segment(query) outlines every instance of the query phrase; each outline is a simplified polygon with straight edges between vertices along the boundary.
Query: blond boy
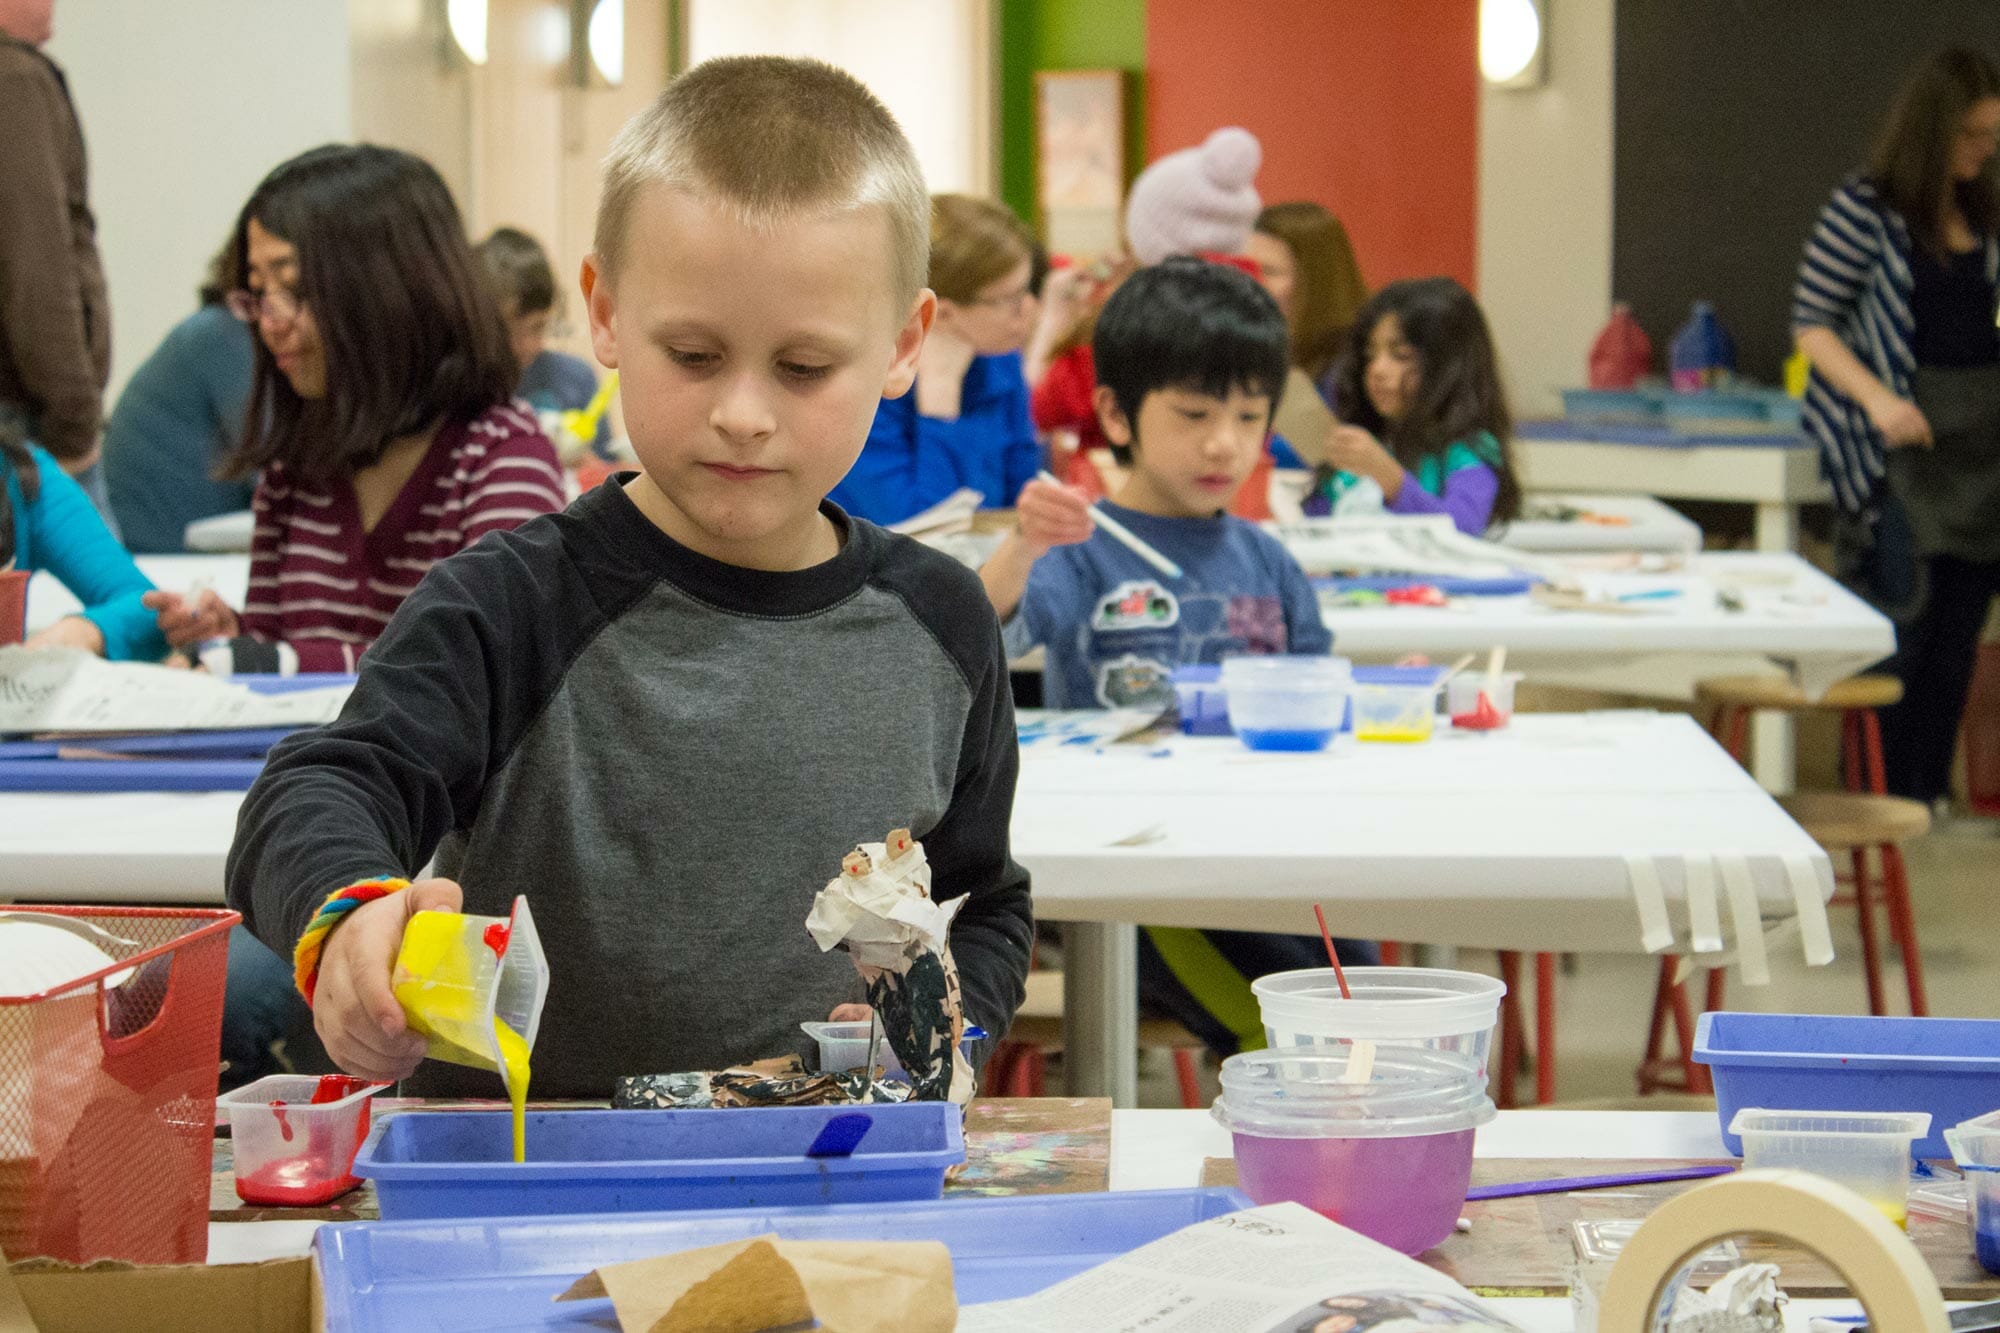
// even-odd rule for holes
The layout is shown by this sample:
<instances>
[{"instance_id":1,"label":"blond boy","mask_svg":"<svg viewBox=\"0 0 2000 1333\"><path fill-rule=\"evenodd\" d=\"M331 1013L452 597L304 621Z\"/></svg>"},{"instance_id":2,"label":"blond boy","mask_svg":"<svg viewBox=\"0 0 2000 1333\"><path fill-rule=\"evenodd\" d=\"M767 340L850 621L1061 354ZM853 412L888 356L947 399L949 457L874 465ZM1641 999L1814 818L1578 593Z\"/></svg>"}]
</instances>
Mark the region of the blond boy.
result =
<instances>
[{"instance_id":1,"label":"blond boy","mask_svg":"<svg viewBox=\"0 0 2000 1333\"><path fill-rule=\"evenodd\" d=\"M607 161L595 244L581 277L596 356L620 372L625 419L642 469L588 494L565 512L486 540L432 570L364 660L359 686L338 723L280 746L246 803L228 868L229 898L268 944L289 952L329 892L374 877L416 874L435 853L435 876L350 911L324 940L314 992L317 1031L341 1067L436 1095L494 1092L492 1076L426 1064L388 986L392 961L409 914L427 908L501 914L517 892L531 898L553 976L534 1061L537 1094L603 1097L617 1075L708 1067L803 1047L798 1027L856 998L853 967L818 951L802 925L813 896L856 842L907 826L925 843L940 897L969 896L952 932L969 1021L1003 1032L1021 996L1031 928L1027 875L1010 859L1008 833L1017 760L1001 635L976 578L948 559L847 515L823 500L860 452L879 399L908 389L936 301L925 289L929 204L910 148L887 111L852 78L817 62L758 57L712 61L683 76L621 133Z\"/></svg>"}]
</instances>

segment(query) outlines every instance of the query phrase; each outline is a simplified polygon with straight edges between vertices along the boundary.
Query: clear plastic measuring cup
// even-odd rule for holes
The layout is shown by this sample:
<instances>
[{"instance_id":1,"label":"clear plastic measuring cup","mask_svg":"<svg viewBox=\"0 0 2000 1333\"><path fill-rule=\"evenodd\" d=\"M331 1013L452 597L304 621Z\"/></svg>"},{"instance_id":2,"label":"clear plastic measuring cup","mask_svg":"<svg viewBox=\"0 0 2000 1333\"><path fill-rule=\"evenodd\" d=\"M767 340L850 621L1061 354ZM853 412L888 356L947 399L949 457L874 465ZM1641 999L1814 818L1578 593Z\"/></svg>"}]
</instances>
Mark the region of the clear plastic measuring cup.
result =
<instances>
[{"instance_id":1,"label":"clear plastic measuring cup","mask_svg":"<svg viewBox=\"0 0 2000 1333\"><path fill-rule=\"evenodd\" d=\"M516 897L509 918L426 911L416 913L407 924L392 976L392 988L412 1029L426 1036L428 1057L500 1073L513 1093L513 1077L494 1020L503 1021L528 1051L534 1046L549 982L549 970L525 897Z\"/></svg>"}]
</instances>

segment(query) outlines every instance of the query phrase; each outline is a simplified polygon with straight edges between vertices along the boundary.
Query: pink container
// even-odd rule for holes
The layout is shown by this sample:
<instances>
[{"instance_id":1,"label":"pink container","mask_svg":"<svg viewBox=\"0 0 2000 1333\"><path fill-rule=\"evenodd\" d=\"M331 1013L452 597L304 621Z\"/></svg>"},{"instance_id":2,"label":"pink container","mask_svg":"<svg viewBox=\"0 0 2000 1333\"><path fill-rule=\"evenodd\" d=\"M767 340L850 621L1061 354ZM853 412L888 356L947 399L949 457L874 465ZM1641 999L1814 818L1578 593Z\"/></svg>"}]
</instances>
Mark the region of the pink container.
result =
<instances>
[{"instance_id":1,"label":"pink container","mask_svg":"<svg viewBox=\"0 0 2000 1333\"><path fill-rule=\"evenodd\" d=\"M1474 1130L1496 1114L1485 1093L1483 1072L1463 1055L1417 1048L1377 1047L1367 1082L1344 1082L1349 1056L1347 1048L1315 1054L1245 1053L1225 1060L1214 1117L1232 1132L1240 1186L1257 1204L1296 1201L1370 1238L1407 1254L1419 1254L1452 1234L1470 1183Z\"/></svg>"}]
</instances>

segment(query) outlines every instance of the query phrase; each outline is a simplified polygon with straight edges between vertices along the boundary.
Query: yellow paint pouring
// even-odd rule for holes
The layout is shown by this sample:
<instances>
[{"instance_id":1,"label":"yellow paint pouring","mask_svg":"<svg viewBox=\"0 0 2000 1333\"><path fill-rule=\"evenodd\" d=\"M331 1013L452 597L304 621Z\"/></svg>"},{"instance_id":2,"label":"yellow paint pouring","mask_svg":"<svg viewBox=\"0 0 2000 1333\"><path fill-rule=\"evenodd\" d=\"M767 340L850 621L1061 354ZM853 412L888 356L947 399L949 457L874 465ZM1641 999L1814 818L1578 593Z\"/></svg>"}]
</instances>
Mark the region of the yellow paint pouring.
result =
<instances>
[{"instance_id":1,"label":"yellow paint pouring","mask_svg":"<svg viewBox=\"0 0 2000 1333\"><path fill-rule=\"evenodd\" d=\"M494 1020L494 1032L499 1046L512 1113L512 1127L513 1161L525 1161L525 1102L531 1074L529 1049L525 1041L497 1016Z\"/></svg>"},{"instance_id":2,"label":"yellow paint pouring","mask_svg":"<svg viewBox=\"0 0 2000 1333\"><path fill-rule=\"evenodd\" d=\"M524 1039L501 1019L492 1017L490 1034L484 1027L498 965L496 947L484 937L483 919L429 911L415 914L406 926L391 985L411 1029L425 1035L429 1057L476 1068L492 1069L503 1074L512 1111L513 1161L525 1161L525 1101L530 1078L530 1050Z\"/></svg>"}]
</instances>

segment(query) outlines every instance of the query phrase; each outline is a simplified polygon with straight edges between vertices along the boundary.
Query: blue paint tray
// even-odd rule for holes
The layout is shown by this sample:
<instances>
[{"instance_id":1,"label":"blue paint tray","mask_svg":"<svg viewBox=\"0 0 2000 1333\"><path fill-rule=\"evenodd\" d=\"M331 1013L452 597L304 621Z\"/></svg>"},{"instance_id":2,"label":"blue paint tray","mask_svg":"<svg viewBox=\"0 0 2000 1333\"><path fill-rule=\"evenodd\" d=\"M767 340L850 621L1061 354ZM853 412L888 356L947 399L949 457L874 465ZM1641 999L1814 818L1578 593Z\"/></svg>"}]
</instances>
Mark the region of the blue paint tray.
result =
<instances>
[{"instance_id":1,"label":"blue paint tray","mask_svg":"<svg viewBox=\"0 0 2000 1333\"><path fill-rule=\"evenodd\" d=\"M527 1162L511 1161L511 1118L507 1112L414 1112L379 1120L356 1155L354 1173L375 1182L381 1216L390 1220L731 1208L762 1208L939 1198L946 1169L965 1160L961 1108L945 1101L881 1105L668 1110L593 1110L529 1112L526 1123ZM810 1158L805 1154L829 1119L861 1110L874 1121L850 1157Z\"/></svg>"},{"instance_id":2,"label":"blue paint tray","mask_svg":"<svg viewBox=\"0 0 2000 1333\"><path fill-rule=\"evenodd\" d=\"M382 1333L413 1329L452 1333L479 1330L559 1330L596 1333L615 1326L609 1300L553 1303L554 1297L595 1267L771 1233L798 1240L942 1241L951 1250L957 1298L962 1305L1027 1295L1194 1223L1252 1205L1235 1189L1200 1189L1000 1197L667 1214L339 1224L321 1227L314 1242L329 1333ZM732 1110L689 1114L729 1119L747 1112ZM446 1113L416 1113L395 1119L422 1119Z\"/></svg>"},{"instance_id":3,"label":"blue paint tray","mask_svg":"<svg viewBox=\"0 0 2000 1333\"><path fill-rule=\"evenodd\" d=\"M2000 1108L2000 1020L1815 1015L1712 1011L1698 1017L1692 1059L1711 1071L1726 1148L1740 1156L1741 1140L1727 1129L1739 1108L1871 1112L1929 1112L1933 1132L1912 1144L1914 1157L1932 1159L1951 1156L1943 1132L1960 1122Z\"/></svg>"}]
</instances>

